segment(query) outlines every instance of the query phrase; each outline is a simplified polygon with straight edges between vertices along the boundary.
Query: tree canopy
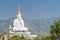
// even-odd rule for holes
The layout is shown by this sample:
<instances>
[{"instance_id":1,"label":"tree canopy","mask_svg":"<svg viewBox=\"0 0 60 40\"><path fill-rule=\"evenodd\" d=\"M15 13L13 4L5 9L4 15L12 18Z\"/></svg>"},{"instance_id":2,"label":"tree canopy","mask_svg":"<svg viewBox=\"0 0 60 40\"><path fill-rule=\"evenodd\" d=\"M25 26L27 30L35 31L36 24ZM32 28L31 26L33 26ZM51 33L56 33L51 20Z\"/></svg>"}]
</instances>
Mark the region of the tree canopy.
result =
<instances>
[{"instance_id":1,"label":"tree canopy","mask_svg":"<svg viewBox=\"0 0 60 40\"><path fill-rule=\"evenodd\" d=\"M53 39L60 35L60 20L55 20L55 22L50 26L50 30L51 38L53 40L55 40Z\"/></svg>"}]
</instances>

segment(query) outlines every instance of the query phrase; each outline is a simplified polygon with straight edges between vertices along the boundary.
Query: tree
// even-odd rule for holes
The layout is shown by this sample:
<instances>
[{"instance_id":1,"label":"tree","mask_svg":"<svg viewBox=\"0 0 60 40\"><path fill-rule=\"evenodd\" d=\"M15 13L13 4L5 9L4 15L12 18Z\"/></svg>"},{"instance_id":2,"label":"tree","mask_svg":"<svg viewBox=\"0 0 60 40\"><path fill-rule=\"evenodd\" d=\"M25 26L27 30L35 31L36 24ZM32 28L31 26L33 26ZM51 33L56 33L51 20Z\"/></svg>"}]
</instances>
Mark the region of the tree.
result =
<instances>
[{"instance_id":1,"label":"tree","mask_svg":"<svg viewBox=\"0 0 60 40\"><path fill-rule=\"evenodd\" d=\"M50 29L51 39L54 40L54 38L56 38L60 33L60 20L55 20L55 21L50 27Z\"/></svg>"},{"instance_id":2,"label":"tree","mask_svg":"<svg viewBox=\"0 0 60 40\"><path fill-rule=\"evenodd\" d=\"M50 40L52 39L48 36L45 36L41 37L41 40Z\"/></svg>"},{"instance_id":3,"label":"tree","mask_svg":"<svg viewBox=\"0 0 60 40\"><path fill-rule=\"evenodd\" d=\"M16 36L12 36L11 40L21 40L21 38L19 36L15 35Z\"/></svg>"},{"instance_id":4,"label":"tree","mask_svg":"<svg viewBox=\"0 0 60 40\"><path fill-rule=\"evenodd\" d=\"M14 36L13 37L12 35L11 40L27 40L25 36L24 38L23 34L22 37L16 35Z\"/></svg>"},{"instance_id":5,"label":"tree","mask_svg":"<svg viewBox=\"0 0 60 40\"><path fill-rule=\"evenodd\" d=\"M41 40L37 37L32 40Z\"/></svg>"}]
</instances>

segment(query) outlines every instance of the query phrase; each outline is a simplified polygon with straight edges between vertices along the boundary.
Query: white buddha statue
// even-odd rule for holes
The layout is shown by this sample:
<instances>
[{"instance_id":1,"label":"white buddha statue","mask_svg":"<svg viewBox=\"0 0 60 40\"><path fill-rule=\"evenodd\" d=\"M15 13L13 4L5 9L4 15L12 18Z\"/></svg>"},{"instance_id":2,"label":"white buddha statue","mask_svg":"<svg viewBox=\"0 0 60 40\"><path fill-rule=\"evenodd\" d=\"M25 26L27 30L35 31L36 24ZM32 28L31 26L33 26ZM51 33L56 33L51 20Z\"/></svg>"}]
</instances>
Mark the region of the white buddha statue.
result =
<instances>
[{"instance_id":1,"label":"white buddha statue","mask_svg":"<svg viewBox=\"0 0 60 40\"><path fill-rule=\"evenodd\" d=\"M20 16L19 20L18 18L14 20L14 25L13 23L14 27L21 27L19 28L24 27L24 22L22 18Z\"/></svg>"},{"instance_id":2,"label":"white buddha statue","mask_svg":"<svg viewBox=\"0 0 60 40\"><path fill-rule=\"evenodd\" d=\"M13 31L16 31L27 30L26 26L25 28L24 26L24 22L21 16L20 7L19 5L18 7L17 18L15 19L14 20L13 24L14 28L13 26Z\"/></svg>"}]
</instances>

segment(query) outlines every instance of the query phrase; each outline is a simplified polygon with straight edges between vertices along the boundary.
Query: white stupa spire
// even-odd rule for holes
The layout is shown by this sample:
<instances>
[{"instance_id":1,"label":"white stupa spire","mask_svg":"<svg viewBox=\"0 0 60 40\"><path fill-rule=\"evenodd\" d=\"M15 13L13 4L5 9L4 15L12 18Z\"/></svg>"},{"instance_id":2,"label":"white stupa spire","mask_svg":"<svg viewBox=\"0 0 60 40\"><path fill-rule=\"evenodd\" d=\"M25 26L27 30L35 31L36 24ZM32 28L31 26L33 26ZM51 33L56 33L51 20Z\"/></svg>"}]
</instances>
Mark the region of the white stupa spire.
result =
<instances>
[{"instance_id":1,"label":"white stupa spire","mask_svg":"<svg viewBox=\"0 0 60 40\"><path fill-rule=\"evenodd\" d=\"M19 3L18 5L18 9L17 13L20 14L21 14L20 5Z\"/></svg>"},{"instance_id":2,"label":"white stupa spire","mask_svg":"<svg viewBox=\"0 0 60 40\"><path fill-rule=\"evenodd\" d=\"M18 4L17 16L18 17L22 16L21 15L20 4Z\"/></svg>"}]
</instances>

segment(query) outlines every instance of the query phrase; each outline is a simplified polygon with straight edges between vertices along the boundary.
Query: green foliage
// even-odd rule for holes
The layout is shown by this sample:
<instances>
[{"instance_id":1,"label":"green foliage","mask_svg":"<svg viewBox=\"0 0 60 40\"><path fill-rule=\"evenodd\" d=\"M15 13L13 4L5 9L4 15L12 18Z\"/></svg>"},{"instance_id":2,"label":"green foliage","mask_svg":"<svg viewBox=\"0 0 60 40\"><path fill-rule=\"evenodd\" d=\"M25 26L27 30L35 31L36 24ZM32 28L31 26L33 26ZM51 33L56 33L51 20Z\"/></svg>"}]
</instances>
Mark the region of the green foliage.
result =
<instances>
[{"instance_id":1,"label":"green foliage","mask_svg":"<svg viewBox=\"0 0 60 40\"><path fill-rule=\"evenodd\" d=\"M56 21L55 21L53 25L50 26L50 30L51 38L52 40L59 35L60 31L60 20Z\"/></svg>"},{"instance_id":2,"label":"green foliage","mask_svg":"<svg viewBox=\"0 0 60 40\"><path fill-rule=\"evenodd\" d=\"M40 39L41 40L51 40L51 38L47 36L45 36Z\"/></svg>"},{"instance_id":3,"label":"green foliage","mask_svg":"<svg viewBox=\"0 0 60 40\"><path fill-rule=\"evenodd\" d=\"M28 40L26 36L25 38L22 34L22 37L15 35L16 36L12 36L11 39L12 40Z\"/></svg>"},{"instance_id":4,"label":"green foliage","mask_svg":"<svg viewBox=\"0 0 60 40\"><path fill-rule=\"evenodd\" d=\"M15 35L16 36L12 36L11 40L20 40L20 37L19 37Z\"/></svg>"},{"instance_id":5,"label":"green foliage","mask_svg":"<svg viewBox=\"0 0 60 40\"><path fill-rule=\"evenodd\" d=\"M41 40L37 37L32 40Z\"/></svg>"}]
</instances>

